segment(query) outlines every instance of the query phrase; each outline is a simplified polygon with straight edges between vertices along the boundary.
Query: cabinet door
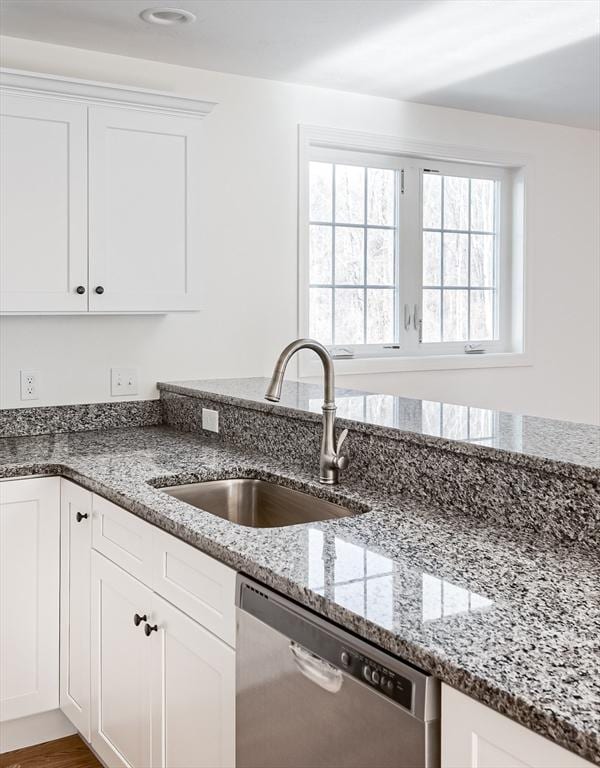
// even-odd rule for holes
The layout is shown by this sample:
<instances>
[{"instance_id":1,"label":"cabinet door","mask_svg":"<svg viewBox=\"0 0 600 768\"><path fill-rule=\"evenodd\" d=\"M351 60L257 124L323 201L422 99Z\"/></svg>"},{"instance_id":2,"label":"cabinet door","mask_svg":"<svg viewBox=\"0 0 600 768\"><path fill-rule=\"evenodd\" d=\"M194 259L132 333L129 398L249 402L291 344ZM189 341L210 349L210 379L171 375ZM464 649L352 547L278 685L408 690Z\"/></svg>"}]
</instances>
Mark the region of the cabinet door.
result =
<instances>
[{"instance_id":1,"label":"cabinet door","mask_svg":"<svg viewBox=\"0 0 600 768\"><path fill-rule=\"evenodd\" d=\"M2 234L0 261L0 311L25 313L87 311L87 293L79 294L76 289L79 285L87 290L87 239L86 204L87 198L86 107L77 104L4 94L1 99L0 182L0 227Z\"/></svg>"},{"instance_id":2,"label":"cabinet door","mask_svg":"<svg viewBox=\"0 0 600 768\"><path fill-rule=\"evenodd\" d=\"M151 681L153 668L157 668L156 645L144 633L144 621L134 625L134 614L152 619L152 591L98 553L92 552L92 707L91 742L94 749L109 768L154 768L152 757Z\"/></svg>"},{"instance_id":3,"label":"cabinet door","mask_svg":"<svg viewBox=\"0 0 600 768\"><path fill-rule=\"evenodd\" d=\"M153 732L163 734L161 741L155 741L154 764L167 768L233 768L235 760L235 653L230 647L163 599L155 595L153 619L158 628L149 639L158 650L159 656L153 679Z\"/></svg>"},{"instance_id":4,"label":"cabinet door","mask_svg":"<svg viewBox=\"0 0 600 768\"><path fill-rule=\"evenodd\" d=\"M89 742L90 736L90 624L91 566L92 493L73 483L61 478L61 587L60 706L65 714Z\"/></svg>"},{"instance_id":5,"label":"cabinet door","mask_svg":"<svg viewBox=\"0 0 600 768\"><path fill-rule=\"evenodd\" d=\"M11 720L57 708L59 703L59 541L60 535L59 494L60 482L58 478L41 478L0 482L0 720Z\"/></svg>"},{"instance_id":6,"label":"cabinet door","mask_svg":"<svg viewBox=\"0 0 600 768\"><path fill-rule=\"evenodd\" d=\"M199 209L198 182L201 172L199 154L199 122L193 119L120 108L91 107L89 111L89 162L90 230L89 234L90 306L91 311L128 312L198 309L197 285L199 253L198 230Z\"/></svg>"},{"instance_id":7,"label":"cabinet door","mask_svg":"<svg viewBox=\"0 0 600 768\"><path fill-rule=\"evenodd\" d=\"M442 690L442 768L526 768L593 768L592 764L502 715L444 684Z\"/></svg>"},{"instance_id":8,"label":"cabinet door","mask_svg":"<svg viewBox=\"0 0 600 768\"><path fill-rule=\"evenodd\" d=\"M236 572L215 559L160 529L151 526L152 546L152 589L229 645L234 647L236 636L236 620L235 597Z\"/></svg>"}]
</instances>

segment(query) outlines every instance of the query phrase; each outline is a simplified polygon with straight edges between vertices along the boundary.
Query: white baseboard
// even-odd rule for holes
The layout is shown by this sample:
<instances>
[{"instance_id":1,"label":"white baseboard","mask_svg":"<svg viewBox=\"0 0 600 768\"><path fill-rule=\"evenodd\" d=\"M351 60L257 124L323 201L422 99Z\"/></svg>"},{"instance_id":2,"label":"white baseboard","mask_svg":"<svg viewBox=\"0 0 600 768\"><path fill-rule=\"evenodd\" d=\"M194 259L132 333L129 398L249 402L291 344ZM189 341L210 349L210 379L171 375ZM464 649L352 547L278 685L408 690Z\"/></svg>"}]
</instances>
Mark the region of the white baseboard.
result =
<instances>
[{"instance_id":1,"label":"white baseboard","mask_svg":"<svg viewBox=\"0 0 600 768\"><path fill-rule=\"evenodd\" d=\"M54 709L46 712L12 720L0 722L0 753L8 752L64 737L76 733L76 729L65 716L60 709Z\"/></svg>"}]
</instances>

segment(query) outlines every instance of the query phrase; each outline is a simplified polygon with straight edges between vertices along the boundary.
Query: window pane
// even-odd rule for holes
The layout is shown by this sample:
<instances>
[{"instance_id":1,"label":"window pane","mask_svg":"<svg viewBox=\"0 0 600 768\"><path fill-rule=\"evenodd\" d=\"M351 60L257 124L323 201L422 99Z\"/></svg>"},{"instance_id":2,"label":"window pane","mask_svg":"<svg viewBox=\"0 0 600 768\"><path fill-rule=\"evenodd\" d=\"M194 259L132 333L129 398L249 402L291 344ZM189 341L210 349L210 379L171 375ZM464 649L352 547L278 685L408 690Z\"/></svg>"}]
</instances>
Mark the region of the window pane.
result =
<instances>
[{"instance_id":1,"label":"window pane","mask_svg":"<svg viewBox=\"0 0 600 768\"><path fill-rule=\"evenodd\" d=\"M395 291L392 289L369 289L367 292L367 343L394 343L394 297Z\"/></svg>"},{"instance_id":2,"label":"window pane","mask_svg":"<svg viewBox=\"0 0 600 768\"><path fill-rule=\"evenodd\" d=\"M441 339L441 291L436 289L430 290L427 289L423 291L423 319L422 334L423 342L439 342Z\"/></svg>"},{"instance_id":3,"label":"window pane","mask_svg":"<svg viewBox=\"0 0 600 768\"><path fill-rule=\"evenodd\" d=\"M360 289L341 289L335 290L335 344L364 344L364 291Z\"/></svg>"},{"instance_id":4,"label":"window pane","mask_svg":"<svg viewBox=\"0 0 600 768\"><path fill-rule=\"evenodd\" d=\"M481 286L494 287L494 235L471 235L471 286Z\"/></svg>"},{"instance_id":5,"label":"window pane","mask_svg":"<svg viewBox=\"0 0 600 768\"><path fill-rule=\"evenodd\" d=\"M423 228L441 228L441 177L433 174L423 173Z\"/></svg>"},{"instance_id":6,"label":"window pane","mask_svg":"<svg viewBox=\"0 0 600 768\"><path fill-rule=\"evenodd\" d=\"M470 338L474 340L488 340L494 338L493 319L494 291L489 290L485 291L477 290L470 291L471 297Z\"/></svg>"},{"instance_id":7,"label":"window pane","mask_svg":"<svg viewBox=\"0 0 600 768\"><path fill-rule=\"evenodd\" d=\"M444 229L452 229L467 230L469 221L469 179L457 177L444 176Z\"/></svg>"},{"instance_id":8,"label":"window pane","mask_svg":"<svg viewBox=\"0 0 600 768\"><path fill-rule=\"evenodd\" d=\"M364 282L364 230L360 228L342 227L336 227L335 256L335 284L360 284Z\"/></svg>"},{"instance_id":9,"label":"window pane","mask_svg":"<svg viewBox=\"0 0 600 768\"><path fill-rule=\"evenodd\" d=\"M471 229L477 231L485 231L490 232L494 231L494 196L495 184L493 180L477 179L471 179Z\"/></svg>"},{"instance_id":10,"label":"window pane","mask_svg":"<svg viewBox=\"0 0 600 768\"><path fill-rule=\"evenodd\" d=\"M441 234L433 232L423 232L423 285L441 285Z\"/></svg>"},{"instance_id":11,"label":"window pane","mask_svg":"<svg viewBox=\"0 0 600 768\"><path fill-rule=\"evenodd\" d=\"M327 226L310 225L310 283L332 283L332 228Z\"/></svg>"},{"instance_id":12,"label":"window pane","mask_svg":"<svg viewBox=\"0 0 600 768\"><path fill-rule=\"evenodd\" d=\"M468 286L468 235L458 234L443 234L443 275L444 285L449 286Z\"/></svg>"},{"instance_id":13,"label":"window pane","mask_svg":"<svg viewBox=\"0 0 600 768\"><path fill-rule=\"evenodd\" d=\"M310 162L309 175L310 199L310 211L309 215L311 221L324 221L328 222L332 221L332 189L333 167L331 163Z\"/></svg>"},{"instance_id":14,"label":"window pane","mask_svg":"<svg viewBox=\"0 0 600 768\"><path fill-rule=\"evenodd\" d=\"M460 341L467 340L468 336L468 290L445 290L443 293L443 341Z\"/></svg>"},{"instance_id":15,"label":"window pane","mask_svg":"<svg viewBox=\"0 0 600 768\"><path fill-rule=\"evenodd\" d=\"M372 229L367 231L367 283L377 285L378 284L389 285L394 285L394 234L393 230L374 230Z\"/></svg>"},{"instance_id":16,"label":"window pane","mask_svg":"<svg viewBox=\"0 0 600 768\"><path fill-rule=\"evenodd\" d=\"M310 303L309 307L310 329L310 336L324 344L332 344L332 289L324 288L310 288Z\"/></svg>"},{"instance_id":17,"label":"window pane","mask_svg":"<svg viewBox=\"0 0 600 768\"><path fill-rule=\"evenodd\" d=\"M365 168L355 166L335 165L335 192L336 196L335 207L336 221L341 223L364 224Z\"/></svg>"},{"instance_id":18,"label":"window pane","mask_svg":"<svg viewBox=\"0 0 600 768\"><path fill-rule=\"evenodd\" d=\"M395 171L391 170L369 168L367 171L367 192L368 196L367 209L368 224L393 226L395 219L394 213L395 197Z\"/></svg>"}]
</instances>

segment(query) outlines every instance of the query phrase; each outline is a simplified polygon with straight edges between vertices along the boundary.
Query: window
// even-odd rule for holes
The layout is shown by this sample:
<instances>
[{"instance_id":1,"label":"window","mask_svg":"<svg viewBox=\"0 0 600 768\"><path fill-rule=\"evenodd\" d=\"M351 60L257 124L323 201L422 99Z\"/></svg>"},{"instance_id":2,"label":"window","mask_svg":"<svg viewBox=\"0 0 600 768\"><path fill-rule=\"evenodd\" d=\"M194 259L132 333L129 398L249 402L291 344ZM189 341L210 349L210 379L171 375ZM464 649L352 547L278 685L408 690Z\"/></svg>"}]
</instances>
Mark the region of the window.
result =
<instances>
[{"instance_id":1,"label":"window","mask_svg":"<svg viewBox=\"0 0 600 768\"><path fill-rule=\"evenodd\" d=\"M301 331L327 345L337 357L408 357L475 354L479 352L520 352L517 328L513 328L513 319L521 311L512 304L519 301L518 291L514 290L512 268L513 169L509 167L446 161L309 145L306 158L307 165L302 226L305 232L301 295Z\"/></svg>"},{"instance_id":2,"label":"window","mask_svg":"<svg viewBox=\"0 0 600 768\"><path fill-rule=\"evenodd\" d=\"M319 162L310 162L310 334L324 343L334 345L392 344L397 334L396 322L398 299L396 265L397 218L396 213L396 172L390 169Z\"/></svg>"},{"instance_id":3,"label":"window","mask_svg":"<svg viewBox=\"0 0 600 768\"><path fill-rule=\"evenodd\" d=\"M422 177L422 251L423 273L422 304L422 339L423 343L434 342L477 341L494 340L498 338L497 324L496 256L497 248L496 215L497 182L492 179L472 178L439 174L425 170Z\"/></svg>"}]
</instances>

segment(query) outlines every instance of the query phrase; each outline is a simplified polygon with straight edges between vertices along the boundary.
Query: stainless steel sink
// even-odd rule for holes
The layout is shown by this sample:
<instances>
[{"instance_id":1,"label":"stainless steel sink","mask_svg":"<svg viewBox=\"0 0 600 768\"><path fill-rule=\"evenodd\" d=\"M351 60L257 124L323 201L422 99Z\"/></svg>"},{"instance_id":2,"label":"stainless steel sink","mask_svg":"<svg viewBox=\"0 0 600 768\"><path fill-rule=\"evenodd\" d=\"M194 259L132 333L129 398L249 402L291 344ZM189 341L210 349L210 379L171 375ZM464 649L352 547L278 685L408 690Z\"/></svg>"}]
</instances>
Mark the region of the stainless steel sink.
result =
<instances>
[{"instance_id":1,"label":"stainless steel sink","mask_svg":"<svg viewBox=\"0 0 600 768\"><path fill-rule=\"evenodd\" d=\"M167 494L198 508L241 525L258 528L277 527L350 516L356 513L342 506L301 492L260 480L243 478L202 482L162 488Z\"/></svg>"}]
</instances>

